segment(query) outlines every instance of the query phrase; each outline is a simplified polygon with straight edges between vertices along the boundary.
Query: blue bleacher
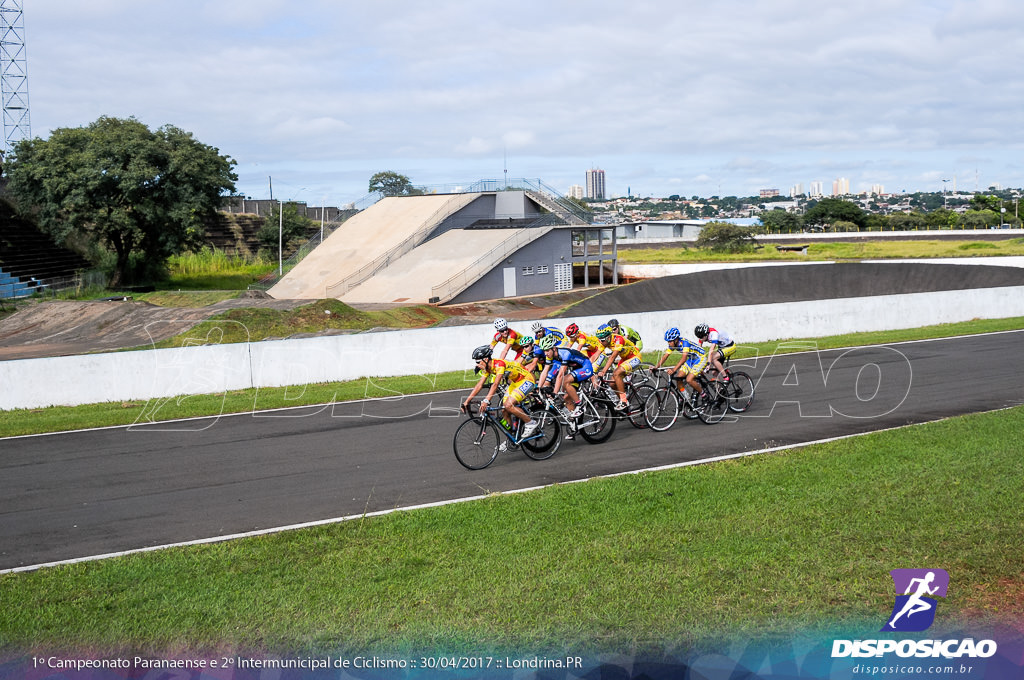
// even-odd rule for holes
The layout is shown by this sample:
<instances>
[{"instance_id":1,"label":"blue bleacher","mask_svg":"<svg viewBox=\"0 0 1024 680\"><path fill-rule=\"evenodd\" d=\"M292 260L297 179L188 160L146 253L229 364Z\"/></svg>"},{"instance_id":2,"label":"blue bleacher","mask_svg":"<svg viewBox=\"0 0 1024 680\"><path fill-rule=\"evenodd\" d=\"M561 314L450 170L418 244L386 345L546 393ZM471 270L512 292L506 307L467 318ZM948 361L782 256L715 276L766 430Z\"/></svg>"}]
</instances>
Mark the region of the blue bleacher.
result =
<instances>
[{"instance_id":1,"label":"blue bleacher","mask_svg":"<svg viewBox=\"0 0 1024 680\"><path fill-rule=\"evenodd\" d=\"M37 288L33 282L27 282L4 271L0 267L0 298L13 298L26 297L32 295Z\"/></svg>"}]
</instances>

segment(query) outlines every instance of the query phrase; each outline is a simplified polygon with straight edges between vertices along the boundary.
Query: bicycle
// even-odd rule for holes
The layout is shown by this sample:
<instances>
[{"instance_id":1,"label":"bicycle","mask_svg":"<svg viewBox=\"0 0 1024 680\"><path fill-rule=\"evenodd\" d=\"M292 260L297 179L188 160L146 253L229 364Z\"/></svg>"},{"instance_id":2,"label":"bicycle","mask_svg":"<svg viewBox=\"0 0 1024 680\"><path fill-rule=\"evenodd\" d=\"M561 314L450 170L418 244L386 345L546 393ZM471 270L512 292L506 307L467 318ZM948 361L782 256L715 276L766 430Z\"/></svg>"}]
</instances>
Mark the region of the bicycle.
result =
<instances>
[{"instance_id":1,"label":"bicycle","mask_svg":"<svg viewBox=\"0 0 1024 680\"><path fill-rule=\"evenodd\" d=\"M595 444L602 443L610 438L616 427L617 421L610 406L606 403L593 400L581 384L577 390L582 414L574 419L561 399L562 393L556 395L542 390L543 400L546 407L556 414L560 422L572 434L579 433L588 443Z\"/></svg>"},{"instance_id":2,"label":"bicycle","mask_svg":"<svg viewBox=\"0 0 1024 680\"><path fill-rule=\"evenodd\" d=\"M475 470L486 468L496 459L503 441L507 442L510 449L522 448L524 454L535 460L545 460L556 454L561 442L561 426L549 410L527 410L533 419L540 419L540 425L527 437L522 436L523 423L514 417L507 428L494 414L503 408L499 405L476 411L476 415L469 414L469 418L459 425L453 437L453 450L458 462L468 469Z\"/></svg>"},{"instance_id":3,"label":"bicycle","mask_svg":"<svg viewBox=\"0 0 1024 680\"><path fill-rule=\"evenodd\" d=\"M617 392L607 377L602 379L599 387L595 388L589 383L582 387L587 390L593 401L606 404L611 408L614 416L618 419L627 419L636 429L643 429L647 427L647 423L644 417L644 406L649 395L654 392L654 388L646 384L634 385L629 374L624 379L628 407L620 410L615 408L621 401Z\"/></svg>"},{"instance_id":4,"label":"bicycle","mask_svg":"<svg viewBox=\"0 0 1024 680\"><path fill-rule=\"evenodd\" d=\"M644 403L644 416L648 426L655 431L665 431L672 427L680 414L689 419L699 419L706 424L714 424L721 421L728 407L728 401L712 381L702 373L695 377L702 388L700 396L696 398L687 384L681 390L676 380L670 378L668 385L653 391Z\"/></svg>"},{"instance_id":5,"label":"bicycle","mask_svg":"<svg viewBox=\"0 0 1024 680\"><path fill-rule=\"evenodd\" d=\"M709 373L709 379L715 381L719 386L720 390L728 401L729 409L734 412L741 413L749 409L754 397L755 390L754 383L750 375L743 371L731 371L730 366L730 357L725 357L722 362L725 374L730 380L722 381L720 376L710 379L710 373L712 369L710 365L704 370Z\"/></svg>"}]
</instances>

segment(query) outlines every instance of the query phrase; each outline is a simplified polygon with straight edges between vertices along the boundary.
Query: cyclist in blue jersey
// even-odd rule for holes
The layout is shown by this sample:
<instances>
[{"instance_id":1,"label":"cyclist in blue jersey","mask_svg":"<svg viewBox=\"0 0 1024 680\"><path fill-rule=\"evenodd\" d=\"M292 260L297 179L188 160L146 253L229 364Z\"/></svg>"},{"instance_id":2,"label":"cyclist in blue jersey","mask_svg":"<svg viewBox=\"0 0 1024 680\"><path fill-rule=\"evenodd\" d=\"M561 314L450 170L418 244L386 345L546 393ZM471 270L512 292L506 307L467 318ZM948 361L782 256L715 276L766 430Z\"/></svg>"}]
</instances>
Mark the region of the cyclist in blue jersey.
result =
<instances>
[{"instance_id":1,"label":"cyclist in blue jersey","mask_svg":"<svg viewBox=\"0 0 1024 680\"><path fill-rule=\"evenodd\" d=\"M543 338L550 335L556 337L559 347L569 347L570 341L562 331L555 327L546 327L539 321L532 323L531 330L533 332L535 341L539 341Z\"/></svg>"},{"instance_id":2,"label":"cyclist in blue jersey","mask_svg":"<svg viewBox=\"0 0 1024 680\"><path fill-rule=\"evenodd\" d=\"M529 371L536 374L538 370L543 368L547 362L544 352L540 349L537 342L535 342L533 337L525 334L520 338L520 342L522 349L522 354L519 360L522 365Z\"/></svg>"},{"instance_id":3,"label":"cyclist in blue jersey","mask_svg":"<svg viewBox=\"0 0 1024 680\"><path fill-rule=\"evenodd\" d=\"M543 387L549 379L554 378L554 390L558 392L564 389L565 393L564 404L574 418L582 414L577 393L575 383L588 379L593 375L594 370L591 361L579 351L558 346L557 339L550 335L542 338L538 345L544 352L549 363L541 373L538 383Z\"/></svg>"},{"instance_id":4,"label":"cyclist in blue jersey","mask_svg":"<svg viewBox=\"0 0 1024 680\"><path fill-rule=\"evenodd\" d=\"M666 331L664 338L668 344L668 348L663 354L657 363L655 369L660 368L672 352L678 352L682 354L680 361L667 373L678 381L685 379L686 383L690 385L696 398L700 396L702 389L696 377L705 367L708 362L708 355L699 344L693 343L682 337L678 328L673 327Z\"/></svg>"}]
</instances>

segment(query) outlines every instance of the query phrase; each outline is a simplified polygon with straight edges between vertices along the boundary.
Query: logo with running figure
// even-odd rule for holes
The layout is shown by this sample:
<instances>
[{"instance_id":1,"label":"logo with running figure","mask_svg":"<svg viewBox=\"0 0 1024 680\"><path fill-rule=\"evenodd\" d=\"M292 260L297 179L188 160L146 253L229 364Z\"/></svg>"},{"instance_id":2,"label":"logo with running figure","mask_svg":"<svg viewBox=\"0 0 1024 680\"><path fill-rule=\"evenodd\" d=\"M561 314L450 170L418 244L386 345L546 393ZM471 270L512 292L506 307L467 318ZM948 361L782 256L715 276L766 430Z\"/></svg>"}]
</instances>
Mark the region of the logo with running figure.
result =
<instances>
[{"instance_id":1,"label":"logo with running figure","mask_svg":"<svg viewBox=\"0 0 1024 680\"><path fill-rule=\"evenodd\" d=\"M934 621L938 601L931 596L946 597L949 580L949 575L944 569L895 569L890 572L893 579L896 593L895 603L889 621L881 630L886 631L915 632L923 631L930 627Z\"/></svg>"}]
</instances>

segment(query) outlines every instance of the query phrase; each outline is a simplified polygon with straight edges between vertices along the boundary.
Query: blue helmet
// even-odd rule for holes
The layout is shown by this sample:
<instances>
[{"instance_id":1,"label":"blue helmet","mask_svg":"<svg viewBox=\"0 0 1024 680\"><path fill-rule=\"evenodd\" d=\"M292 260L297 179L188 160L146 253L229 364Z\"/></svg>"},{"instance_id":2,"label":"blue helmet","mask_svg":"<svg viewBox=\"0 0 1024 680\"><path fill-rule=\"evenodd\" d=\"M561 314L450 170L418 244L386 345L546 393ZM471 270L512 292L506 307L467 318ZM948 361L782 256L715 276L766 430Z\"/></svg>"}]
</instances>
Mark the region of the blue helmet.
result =
<instances>
[{"instance_id":1,"label":"blue helmet","mask_svg":"<svg viewBox=\"0 0 1024 680\"><path fill-rule=\"evenodd\" d=\"M681 335L679 329L675 327L672 327L665 332L664 338L666 342L674 341L680 339Z\"/></svg>"}]
</instances>

